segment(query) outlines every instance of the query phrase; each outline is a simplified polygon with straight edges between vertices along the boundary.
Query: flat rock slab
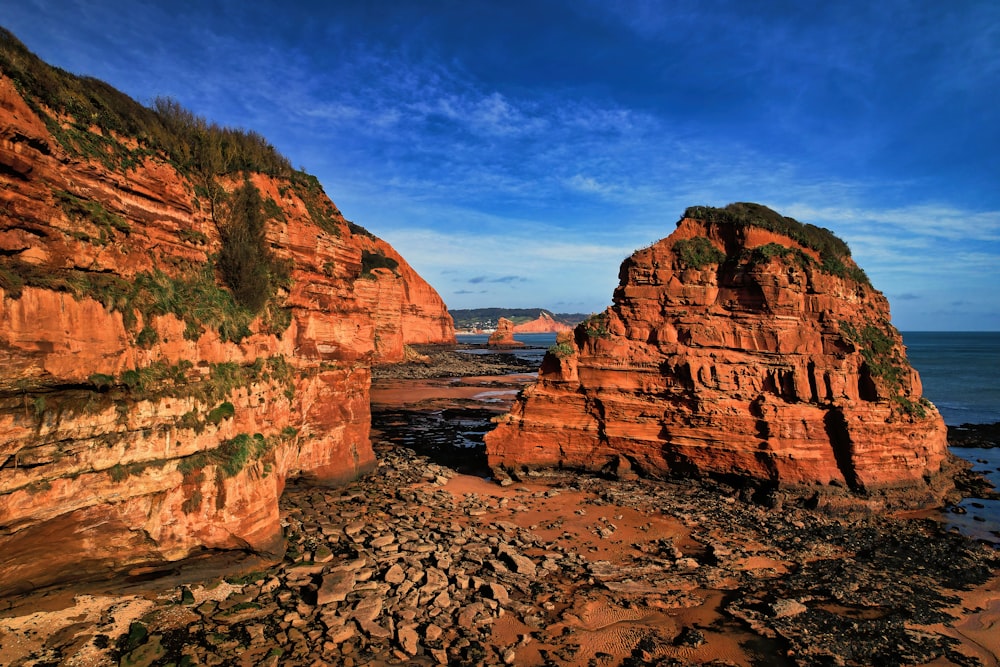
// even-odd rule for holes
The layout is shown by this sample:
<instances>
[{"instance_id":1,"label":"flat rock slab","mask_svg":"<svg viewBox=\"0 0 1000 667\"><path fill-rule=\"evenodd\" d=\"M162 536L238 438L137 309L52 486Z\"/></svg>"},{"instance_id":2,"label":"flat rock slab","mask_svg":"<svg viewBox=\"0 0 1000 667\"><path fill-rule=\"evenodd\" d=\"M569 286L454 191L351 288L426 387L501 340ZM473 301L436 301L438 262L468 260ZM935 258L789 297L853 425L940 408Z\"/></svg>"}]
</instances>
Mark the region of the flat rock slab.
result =
<instances>
[{"instance_id":1,"label":"flat rock slab","mask_svg":"<svg viewBox=\"0 0 1000 667\"><path fill-rule=\"evenodd\" d=\"M341 602L345 601L348 595L353 591L355 583L355 571L345 570L328 573L323 576L321 585L317 593L317 605L321 606L336 602Z\"/></svg>"}]
</instances>

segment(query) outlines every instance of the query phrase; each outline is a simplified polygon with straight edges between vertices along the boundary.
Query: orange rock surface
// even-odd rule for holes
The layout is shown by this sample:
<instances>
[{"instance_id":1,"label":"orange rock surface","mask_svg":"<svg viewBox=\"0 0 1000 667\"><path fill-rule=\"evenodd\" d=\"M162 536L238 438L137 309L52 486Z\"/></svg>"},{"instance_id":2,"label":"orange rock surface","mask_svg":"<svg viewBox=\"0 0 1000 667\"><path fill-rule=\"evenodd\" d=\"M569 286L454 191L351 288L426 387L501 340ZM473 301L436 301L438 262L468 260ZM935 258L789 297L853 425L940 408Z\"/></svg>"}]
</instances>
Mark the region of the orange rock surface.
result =
<instances>
[{"instance_id":1,"label":"orange rock surface","mask_svg":"<svg viewBox=\"0 0 1000 667\"><path fill-rule=\"evenodd\" d=\"M623 473L716 475L747 478L782 487L849 488L858 497L888 488L908 488L917 499L946 458L946 428L936 409L921 397L920 377L907 363L901 337L889 322L889 304L845 255L839 270L824 269L820 251L770 229L684 217L673 234L624 260L612 306L563 337L543 361L536 384L529 388L485 440L490 464L495 470L561 466ZM697 262L684 255L695 248L703 254Z\"/></svg>"},{"instance_id":2,"label":"orange rock surface","mask_svg":"<svg viewBox=\"0 0 1000 667\"><path fill-rule=\"evenodd\" d=\"M572 331L573 327L553 319L551 315L545 311L541 311L538 318L534 320L520 324L514 326L513 333L558 333L568 331Z\"/></svg>"},{"instance_id":3,"label":"orange rock surface","mask_svg":"<svg viewBox=\"0 0 1000 667\"><path fill-rule=\"evenodd\" d=\"M496 331L490 335L487 344L489 348L499 349L520 347L525 344L513 338L514 332L514 323L510 320L500 316Z\"/></svg>"},{"instance_id":4,"label":"orange rock surface","mask_svg":"<svg viewBox=\"0 0 1000 667\"><path fill-rule=\"evenodd\" d=\"M454 342L451 319L438 295L385 243L344 220L313 178L248 175L270 211L265 244L290 273L261 314L241 320L227 312L228 297L213 263L222 242L212 206L196 175L180 173L160 155L147 152L130 165L117 168L101 155L87 157L66 148L39 116L58 114L24 98L7 75L0 76L0 594L141 563L172 561L211 549L251 550L272 555L284 550L277 502L287 479L300 475L325 484L343 484L376 465L370 441L370 363L402 359L406 342ZM396 270L377 269L363 276L364 253L392 257ZM82 131L63 117L60 130L107 138L98 128ZM243 183L242 176L219 177L219 185L231 193ZM139 146L129 137L110 136L126 152Z\"/></svg>"},{"instance_id":5,"label":"orange rock surface","mask_svg":"<svg viewBox=\"0 0 1000 667\"><path fill-rule=\"evenodd\" d=\"M375 320L376 331L374 344L377 363L392 363L404 360L404 346L414 344L452 344L456 343L454 322L439 294L413 270L410 266L388 243L378 238L362 235L356 238L362 249L385 256L398 263L395 269L379 268L355 283L355 291Z\"/></svg>"}]
</instances>

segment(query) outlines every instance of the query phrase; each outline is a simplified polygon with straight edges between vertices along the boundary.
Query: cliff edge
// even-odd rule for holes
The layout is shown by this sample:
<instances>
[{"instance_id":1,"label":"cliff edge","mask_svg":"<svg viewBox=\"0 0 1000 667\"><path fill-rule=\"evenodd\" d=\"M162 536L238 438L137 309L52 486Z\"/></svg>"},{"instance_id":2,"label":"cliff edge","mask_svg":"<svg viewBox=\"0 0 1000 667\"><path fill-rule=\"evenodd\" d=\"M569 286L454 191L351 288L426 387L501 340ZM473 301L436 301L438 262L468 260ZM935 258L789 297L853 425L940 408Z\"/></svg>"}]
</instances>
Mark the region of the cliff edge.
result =
<instances>
[{"instance_id":1,"label":"cliff edge","mask_svg":"<svg viewBox=\"0 0 1000 667\"><path fill-rule=\"evenodd\" d=\"M274 556L284 549L277 502L287 479L300 475L324 484L340 484L372 470L369 394L371 363L401 360L406 342L454 342L451 319L437 294L384 242L344 219L315 178L293 169L259 134L214 126L165 100L148 109L101 82L48 67L7 32L0 30L0 525L0 594L99 574L137 564L179 560L209 550L239 550Z\"/></svg>"},{"instance_id":2,"label":"cliff edge","mask_svg":"<svg viewBox=\"0 0 1000 667\"><path fill-rule=\"evenodd\" d=\"M851 259L847 246L825 229L799 223L756 204L733 204L723 209L700 207L689 208L671 235L623 261L612 307L578 326L572 336L561 336L542 363L537 383L523 393L512 410L485 439L490 465L499 471L556 466L647 475L713 475L816 494L840 487L859 500L900 488L893 502L927 503L938 491L935 479L947 456L945 426L935 407L922 397L919 376L907 361L901 337L890 322L889 303Z\"/></svg>"}]
</instances>

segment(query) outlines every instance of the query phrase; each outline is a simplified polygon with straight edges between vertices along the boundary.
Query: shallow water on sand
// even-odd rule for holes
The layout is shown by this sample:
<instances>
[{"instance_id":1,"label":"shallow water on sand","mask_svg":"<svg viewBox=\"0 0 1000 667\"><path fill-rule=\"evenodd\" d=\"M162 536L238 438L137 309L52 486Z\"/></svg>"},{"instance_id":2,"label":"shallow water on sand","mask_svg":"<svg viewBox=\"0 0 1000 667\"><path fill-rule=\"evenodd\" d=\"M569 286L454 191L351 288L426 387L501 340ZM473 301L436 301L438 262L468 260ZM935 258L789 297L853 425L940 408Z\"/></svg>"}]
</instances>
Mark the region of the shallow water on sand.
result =
<instances>
[{"instance_id":1,"label":"shallow water on sand","mask_svg":"<svg viewBox=\"0 0 1000 667\"><path fill-rule=\"evenodd\" d=\"M995 544L1000 546L1000 500L993 500L974 498L966 498L956 506L958 513L952 508L945 512L947 526L959 529L963 534ZM996 488L1000 489L1000 448L987 449L971 448L951 448L955 454L973 463L973 471L982 473Z\"/></svg>"}]
</instances>

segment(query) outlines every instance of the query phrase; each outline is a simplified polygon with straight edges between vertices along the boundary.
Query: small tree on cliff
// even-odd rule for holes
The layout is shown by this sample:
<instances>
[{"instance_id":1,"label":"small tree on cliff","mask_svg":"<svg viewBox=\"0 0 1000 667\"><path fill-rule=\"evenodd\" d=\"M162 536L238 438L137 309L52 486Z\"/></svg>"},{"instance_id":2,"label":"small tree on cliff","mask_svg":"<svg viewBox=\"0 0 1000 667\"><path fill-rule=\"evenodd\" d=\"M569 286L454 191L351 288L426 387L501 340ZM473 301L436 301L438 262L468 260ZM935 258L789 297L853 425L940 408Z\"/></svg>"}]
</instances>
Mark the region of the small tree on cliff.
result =
<instances>
[{"instance_id":1,"label":"small tree on cliff","mask_svg":"<svg viewBox=\"0 0 1000 667\"><path fill-rule=\"evenodd\" d=\"M273 259L265 241L265 217L263 213L263 203L259 190L247 179L231 196L225 222L220 228L222 246L219 257L219 266L223 279L238 303L252 312L259 312L265 305L272 292L271 269Z\"/></svg>"}]
</instances>

